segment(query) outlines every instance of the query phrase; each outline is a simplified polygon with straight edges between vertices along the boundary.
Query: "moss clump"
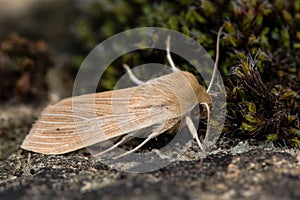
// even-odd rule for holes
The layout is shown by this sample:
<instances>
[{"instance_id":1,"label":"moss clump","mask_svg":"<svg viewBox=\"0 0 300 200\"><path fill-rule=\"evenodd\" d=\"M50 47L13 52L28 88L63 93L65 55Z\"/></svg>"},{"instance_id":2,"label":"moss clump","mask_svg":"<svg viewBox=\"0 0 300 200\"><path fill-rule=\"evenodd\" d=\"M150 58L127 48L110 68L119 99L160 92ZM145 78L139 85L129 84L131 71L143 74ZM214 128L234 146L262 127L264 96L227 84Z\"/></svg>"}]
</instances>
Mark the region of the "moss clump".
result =
<instances>
[{"instance_id":1,"label":"moss clump","mask_svg":"<svg viewBox=\"0 0 300 200\"><path fill-rule=\"evenodd\" d=\"M216 34L220 26L224 25L221 41L221 47L219 69L223 75L228 97L227 104L228 114L227 112L226 126L224 131L235 137L253 137L299 147L300 136L299 125L299 111L300 99L299 95L300 87L300 29L300 0L285 1L281 0L236 0L226 1L222 0L210 1L206 0L198 1L185 0L175 1L154 1L147 3L142 0L135 0L132 6L124 1L112 2L97 2L90 6L97 11L85 14L93 19L92 22L106 22L102 24L94 24L79 28L84 33L99 33L86 42L87 46L92 46L101 41L101 37L106 37L125 29L143 26L155 26L173 29L181 32L195 39L213 56L215 55ZM85 35L89 38L89 34L80 34Z\"/></svg>"},{"instance_id":2,"label":"moss clump","mask_svg":"<svg viewBox=\"0 0 300 200\"><path fill-rule=\"evenodd\" d=\"M48 47L46 41L29 41L22 37L16 34L12 34L0 42L0 78L1 82L0 87L0 101L26 102L24 103L35 102L47 99L47 95L48 89L45 80L45 76L48 68L52 66L53 62L48 51Z\"/></svg>"}]
</instances>

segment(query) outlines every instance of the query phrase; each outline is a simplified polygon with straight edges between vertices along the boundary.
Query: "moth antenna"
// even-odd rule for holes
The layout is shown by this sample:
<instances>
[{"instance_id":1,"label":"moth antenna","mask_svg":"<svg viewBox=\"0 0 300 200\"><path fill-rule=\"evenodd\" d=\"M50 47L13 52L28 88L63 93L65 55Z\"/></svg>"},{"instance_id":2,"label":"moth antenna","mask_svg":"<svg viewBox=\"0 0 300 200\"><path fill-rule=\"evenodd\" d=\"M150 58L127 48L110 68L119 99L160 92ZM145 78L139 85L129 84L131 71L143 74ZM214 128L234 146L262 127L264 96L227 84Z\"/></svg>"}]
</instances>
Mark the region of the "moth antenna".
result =
<instances>
[{"instance_id":1,"label":"moth antenna","mask_svg":"<svg viewBox=\"0 0 300 200\"><path fill-rule=\"evenodd\" d=\"M210 83L207 89L207 93L209 93L211 89L213 83L216 75L218 63L219 57L219 47L220 37L222 30L224 26L221 26L218 32L217 40L216 49L216 56L215 60L214 67Z\"/></svg>"},{"instance_id":2,"label":"moth antenna","mask_svg":"<svg viewBox=\"0 0 300 200\"><path fill-rule=\"evenodd\" d=\"M176 67L171 56L170 51L170 46L171 36L169 35L167 36L166 45L167 57L168 61L172 68L173 73L174 72L176 72L181 71L177 68Z\"/></svg>"},{"instance_id":3,"label":"moth antenna","mask_svg":"<svg viewBox=\"0 0 300 200\"><path fill-rule=\"evenodd\" d=\"M147 137L143 142L131 150L128 151L118 156L113 158L113 159L117 159L128 155L133 153L139 149L144 145L150 140L154 138L159 135L160 135L161 131L156 131L154 132Z\"/></svg>"},{"instance_id":4,"label":"moth antenna","mask_svg":"<svg viewBox=\"0 0 300 200\"><path fill-rule=\"evenodd\" d=\"M208 137L210 133L210 108L208 104L206 103L200 103L204 105L205 105L205 106L207 110L207 125L206 132L204 140L204 145L207 143Z\"/></svg>"},{"instance_id":5,"label":"moth antenna","mask_svg":"<svg viewBox=\"0 0 300 200\"><path fill-rule=\"evenodd\" d=\"M132 136L128 135L127 135L123 137L122 138L119 142L118 142L109 148L101 152L94 155L94 156L99 157L100 157L109 152L113 150L119 146L119 145L123 144L128 141L129 141Z\"/></svg>"},{"instance_id":6,"label":"moth antenna","mask_svg":"<svg viewBox=\"0 0 300 200\"><path fill-rule=\"evenodd\" d=\"M197 131L190 117L188 116L186 116L185 119L187 125L194 139L196 139L197 142L199 146L205 155L206 155L206 152L198 136L198 135Z\"/></svg>"},{"instance_id":7,"label":"moth antenna","mask_svg":"<svg viewBox=\"0 0 300 200\"><path fill-rule=\"evenodd\" d=\"M123 64L123 69L124 67L129 75L129 79L130 78L132 82L138 85L144 84L146 82L142 81L136 77L130 68L127 64Z\"/></svg>"}]
</instances>

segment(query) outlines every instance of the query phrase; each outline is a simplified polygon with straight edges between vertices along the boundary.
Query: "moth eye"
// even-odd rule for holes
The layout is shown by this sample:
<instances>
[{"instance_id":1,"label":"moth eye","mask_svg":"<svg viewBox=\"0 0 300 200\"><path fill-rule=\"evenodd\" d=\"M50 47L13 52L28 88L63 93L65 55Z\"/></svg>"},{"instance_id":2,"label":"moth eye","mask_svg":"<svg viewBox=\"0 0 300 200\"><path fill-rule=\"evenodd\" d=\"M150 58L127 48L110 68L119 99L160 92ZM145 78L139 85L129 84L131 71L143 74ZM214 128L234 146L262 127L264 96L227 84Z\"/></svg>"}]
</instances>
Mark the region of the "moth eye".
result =
<instances>
[{"instance_id":1,"label":"moth eye","mask_svg":"<svg viewBox=\"0 0 300 200\"><path fill-rule=\"evenodd\" d=\"M60 131L60 128L57 128L56 131Z\"/></svg>"}]
</instances>

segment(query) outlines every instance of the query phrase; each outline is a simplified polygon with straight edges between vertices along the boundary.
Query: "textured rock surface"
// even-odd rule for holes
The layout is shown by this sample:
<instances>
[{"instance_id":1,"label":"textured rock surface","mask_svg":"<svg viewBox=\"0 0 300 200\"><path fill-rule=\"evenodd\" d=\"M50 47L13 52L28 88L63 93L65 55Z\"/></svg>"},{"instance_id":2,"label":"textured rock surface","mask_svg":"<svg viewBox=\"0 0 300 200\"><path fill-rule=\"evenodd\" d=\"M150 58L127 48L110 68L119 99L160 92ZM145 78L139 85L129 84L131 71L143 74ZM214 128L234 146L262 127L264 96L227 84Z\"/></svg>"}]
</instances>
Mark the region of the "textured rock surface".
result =
<instances>
[{"instance_id":1,"label":"textured rock surface","mask_svg":"<svg viewBox=\"0 0 300 200\"><path fill-rule=\"evenodd\" d=\"M185 158L155 172L136 174L121 172L110 169L96 160L83 150L78 152L57 156L49 156L27 152L19 149L22 140L28 132L36 114L31 113L29 108L1 109L0 140L1 144L0 177L0 199L102 199L222 199L298 199L300 195L300 154L298 150L276 148L263 144L249 145L249 141L227 144L222 138L218 144L218 148L207 158L202 161ZM191 149L187 154L192 154L195 149Z\"/></svg>"}]
</instances>

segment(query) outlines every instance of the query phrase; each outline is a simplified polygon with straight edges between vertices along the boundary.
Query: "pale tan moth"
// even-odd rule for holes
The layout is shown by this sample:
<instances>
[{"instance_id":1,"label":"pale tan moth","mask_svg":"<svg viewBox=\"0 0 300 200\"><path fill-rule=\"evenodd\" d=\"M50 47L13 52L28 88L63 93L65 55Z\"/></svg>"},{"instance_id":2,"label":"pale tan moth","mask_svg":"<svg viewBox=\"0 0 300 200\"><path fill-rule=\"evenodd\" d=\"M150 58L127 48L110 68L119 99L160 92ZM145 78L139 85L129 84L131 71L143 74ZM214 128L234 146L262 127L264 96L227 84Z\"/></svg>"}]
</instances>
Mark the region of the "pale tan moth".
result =
<instances>
[{"instance_id":1,"label":"pale tan moth","mask_svg":"<svg viewBox=\"0 0 300 200\"><path fill-rule=\"evenodd\" d=\"M171 128L182 119L187 126L193 137L205 155L205 147L201 142L198 136L197 131L188 113L197 105L201 104L206 107L208 116L206 133L203 144L209 136L210 124L210 111L211 97L209 93L216 73L219 53L219 43L222 26L218 32L215 64L211 81L207 90L201 86L194 75L188 72L176 68L170 53L170 37L167 38L166 44L167 58L172 68L172 73L144 82L135 77L128 65L124 64L130 78L138 86L128 88L78 96L64 99L57 103L49 106L45 108L22 143L21 148L26 150L44 154L63 154L118 137L122 137L117 143L99 154L101 155L107 153L130 139L130 134L134 133L141 129L149 127L154 127L143 142L134 148L118 156L119 157L125 156L134 152L141 148L147 142ZM76 116L73 111L72 103L75 99L83 113L83 116ZM98 121L102 134L88 128ZM92 115L89 108L96 110L96 115ZM112 106L112 100L116 100L119 104ZM126 105L126 110L122 107Z\"/></svg>"}]
</instances>

